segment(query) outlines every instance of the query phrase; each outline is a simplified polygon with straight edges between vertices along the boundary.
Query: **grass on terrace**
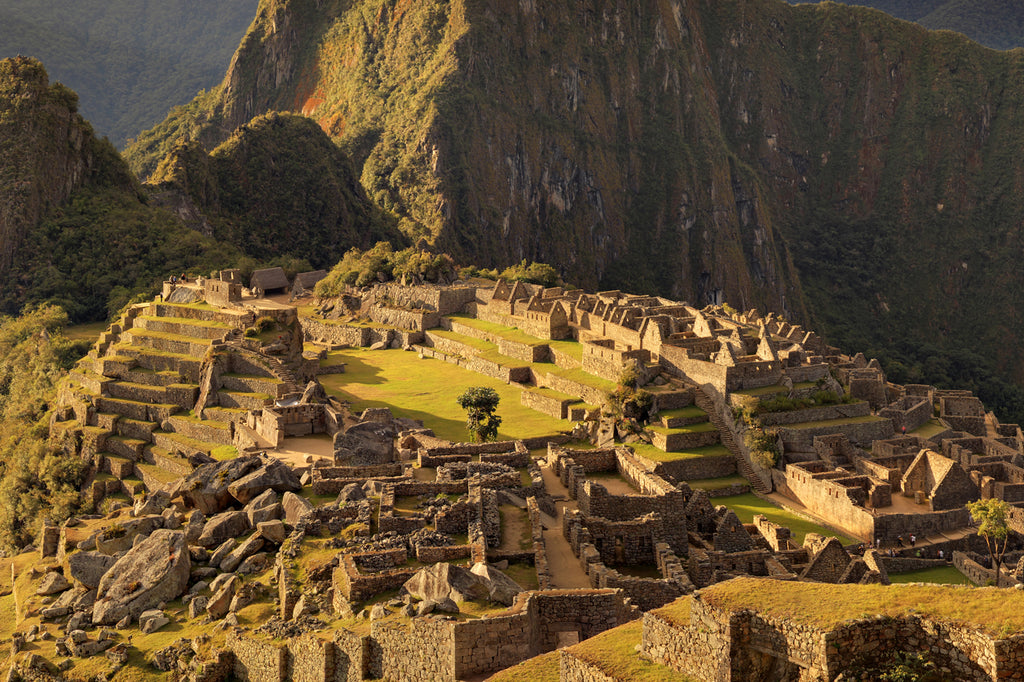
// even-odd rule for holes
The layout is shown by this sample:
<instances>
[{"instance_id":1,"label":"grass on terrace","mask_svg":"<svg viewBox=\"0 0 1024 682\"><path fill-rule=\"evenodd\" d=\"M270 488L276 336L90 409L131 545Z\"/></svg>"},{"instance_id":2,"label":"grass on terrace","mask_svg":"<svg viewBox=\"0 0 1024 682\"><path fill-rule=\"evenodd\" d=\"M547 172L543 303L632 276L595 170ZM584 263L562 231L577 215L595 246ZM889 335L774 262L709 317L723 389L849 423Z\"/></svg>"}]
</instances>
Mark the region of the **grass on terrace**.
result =
<instances>
[{"instance_id":1,"label":"grass on terrace","mask_svg":"<svg viewBox=\"0 0 1024 682\"><path fill-rule=\"evenodd\" d=\"M783 426L784 428L799 429L807 429L828 426L834 426L877 422L884 421L884 418L872 415L846 418L831 420L824 420L791 424Z\"/></svg>"},{"instance_id":2,"label":"grass on terrace","mask_svg":"<svg viewBox=\"0 0 1024 682\"><path fill-rule=\"evenodd\" d=\"M109 323L104 321L77 325L72 325L65 328L64 332L68 339L75 341L80 340L85 340L91 342L95 342L98 338L100 334L108 329Z\"/></svg>"},{"instance_id":3,"label":"grass on terrace","mask_svg":"<svg viewBox=\"0 0 1024 682\"><path fill-rule=\"evenodd\" d=\"M1024 631L1024 592L993 588L968 588L938 585L847 585L839 586L824 584L779 581L751 578L738 578L705 588L701 593L704 601L720 608L731 609L750 608L762 613L821 628L831 628L845 621L879 615L893 617L913 614L934 620L962 623L973 626L995 637L1004 637Z\"/></svg>"},{"instance_id":4,"label":"grass on terrace","mask_svg":"<svg viewBox=\"0 0 1024 682\"><path fill-rule=\"evenodd\" d=\"M519 664L501 671L488 678L488 682L560 682L560 653L556 650L527 660Z\"/></svg>"},{"instance_id":5,"label":"grass on terrace","mask_svg":"<svg viewBox=\"0 0 1024 682\"><path fill-rule=\"evenodd\" d=\"M905 573L895 574L889 573L891 583L910 583L919 582L949 585L959 585L974 586L958 569L951 565L946 566L939 566Z\"/></svg>"},{"instance_id":6,"label":"grass on terrace","mask_svg":"<svg viewBox=\"0 0 1024 682\"><path fill-rule=\"evenodd\" d=\"M638 619L595 636L569 648L569 652L596 667L612 679L640 682L682 682L692 679L666 666L653 663L641 657L636 647L642 640L642 620Z\"/></svg>"},{"instance_id":7,"label":"grass on terrace","mask_svg":"<svg viewBox=\"0 0 1024 682\"><path fill-rule=\"evenodd\" d=\"M696 448L681 452L665 452L649 444L641 443L630 443L636 454L656 462L671 462L709 457L732 456L725 446L720 444Z\"/></svg>"},{"instance_id":8,"label":"grass on terrace","mask_svg":"<svg viewBox=\"0 0 1024 682\"><path fill-rule=\"evenodd\" d=\"M322 382L328 392L352 403L356 411L371 407L390 407L396 416L420 419L441 438L462 442L470 439L465 427L465 412L456 402L456 397L469 387L484 386L496 389L501 399L497 412L503 421L498 433L499 441L548 435L569 429L569 422L553 418L521 405L519 387L435 359L421 358L415 353L395 349L376 351L353 349L345 351L346 373L321 377Z\"/></svg>"},{"instance_id":9,"label":"grass on terrace","mask_svg":"<svg viewBox=\"0 0 1024 682\"><path fill-rule=\"evenodd\" d=\"M715 501L719 504L723 504L734 511L741 522L748 524L753 523L753 517L759 514L763 515L773 522L790 528L796 544L801 545L807 532L812 532L827 536L837 536L844 545L857 542L856 540L814 523L792 512L774 505L751 493L721 498Z\"/></svg>"},{"instance_id":10,"label":"grass on terrace","mask_svg":"<svg viewBox=\"0 0 1024 682\"><path fill-rule=\"evenodd\" d=\"M578 360L582 359L583 346L576 340L545 340L528 334L517 328L509 327L464 315L451 315L450 318L454 321L506 340L532 346L547 345L553 349L564 353Z\"/></svg>"},{"instance_id":11,"label":"grass on terrace","mask_svg":"<svg viewBox=\"0 0 1024 682\"><path fill-rule=\"evenodd\" d=\"M914 435L923 438L928 439L947 430L947 427L943 426L937 419L930 419L929 421L912 431L908 432L908 435Z\"/></svg>"},{"instance_id":12,"label":"grass on terrace","mask_svg":"<svg viewBox=\"0 0 1024 682\"><path fill-rule=\"evenodd\" d=\"M702 489L708 491L713 498L716 492L736 484L748 484L747 479L740 475L734 475L715 478L690 480L686 482L692 489Z\"/></svg>"}]
</instances>

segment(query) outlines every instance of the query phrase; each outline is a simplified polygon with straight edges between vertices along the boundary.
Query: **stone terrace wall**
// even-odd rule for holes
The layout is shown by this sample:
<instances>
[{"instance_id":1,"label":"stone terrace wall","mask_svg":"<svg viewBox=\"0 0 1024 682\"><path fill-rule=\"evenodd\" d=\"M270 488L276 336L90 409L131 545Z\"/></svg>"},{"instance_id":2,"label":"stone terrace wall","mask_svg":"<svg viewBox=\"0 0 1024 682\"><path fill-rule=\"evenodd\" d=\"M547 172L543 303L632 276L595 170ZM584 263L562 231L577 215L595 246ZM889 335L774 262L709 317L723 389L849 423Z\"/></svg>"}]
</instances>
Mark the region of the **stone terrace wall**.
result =
<instances>
[{"instance_id":1,"label":"stone terrace wall","mask_svg":"<svg viewBox=\"0 0 1024 682\"><path fill-rule=\"evenodd\" d=\"M388 680L419 682L456 681L455 638L455 622L428 617L413 620L407 625L378 620L371 624L371 635L380 648L382 664L381 677Z\"/></svg>"},{"instance_id":2,"label":"stone terrace wall","mask_svg":"<svg viewBox=\"0 0 1024 682\"><path fill-rule=\"evenodd\" d=\"M423 331L439 326L440 314L434 311L400 308L374 305L369 308L369 318L376 323L411 331Z\"/></svg>"},{"instance_id":3,"label":"stone terrace wall","mask_svg":"<svg viewBox=\"0 0 1024 682\"><path fill-rule=\"evenodd\" d=\"M284 646L243 636L230 632L227 638L227 646L235 654L234 679L244 682L285 682L287 670L288 649Z\"/></svg>"},{"instance_id":4,"label":"stone terrace wall","mask_svg":"<svg viewBox=\"0 0 1024 682\"><path fill-rule=\"evenodd\" d=\"M868 403L863 401L855 403L838 405L828 405L804 409L780 412L765 413L758 416L765 425L772 426L784 425L808 422L866 416L870 414L870 407Z\"/></svg>"},{"instance_id":5,"label":"stone terrace wall","mask_svg":"<svg viewBox=\"0 0 1024 682\"><path fill-rule=\"evenodd\" d=\"M689 622L676 624L659 614L648 612L643 617L642 651L656 663L662 664L702 682L718 682L731 679L729 660L732 633L730 620L719 615L691 614L692 627ZM694 599L691 603L691 610L698 602Z\"/></svg>"}]
</instances>

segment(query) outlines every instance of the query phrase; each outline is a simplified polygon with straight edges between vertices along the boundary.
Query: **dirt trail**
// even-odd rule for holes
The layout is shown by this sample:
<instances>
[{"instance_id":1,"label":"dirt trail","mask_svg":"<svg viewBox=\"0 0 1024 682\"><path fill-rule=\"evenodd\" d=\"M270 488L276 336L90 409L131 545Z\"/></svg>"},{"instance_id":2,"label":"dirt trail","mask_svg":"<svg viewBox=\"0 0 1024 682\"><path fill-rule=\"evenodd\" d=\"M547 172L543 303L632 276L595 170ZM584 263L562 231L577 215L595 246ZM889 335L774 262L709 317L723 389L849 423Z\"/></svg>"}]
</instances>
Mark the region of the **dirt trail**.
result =
<instances>
[{"instance_id":1,"label":"dirt trail","mask_svg":"<svg viewBox=\"0 0 1024 682\"><path fill-rule=\"evenodd\" d=\"M568 491L554 472L546 466L540 466L546 489L556 499L557 519L542 514L546 530L543 531L551 581L551 588L590 588L589 579L562 533L562 521L565 509L577 509L576 501L569 499Z\"/></svg>"}]
</instances>

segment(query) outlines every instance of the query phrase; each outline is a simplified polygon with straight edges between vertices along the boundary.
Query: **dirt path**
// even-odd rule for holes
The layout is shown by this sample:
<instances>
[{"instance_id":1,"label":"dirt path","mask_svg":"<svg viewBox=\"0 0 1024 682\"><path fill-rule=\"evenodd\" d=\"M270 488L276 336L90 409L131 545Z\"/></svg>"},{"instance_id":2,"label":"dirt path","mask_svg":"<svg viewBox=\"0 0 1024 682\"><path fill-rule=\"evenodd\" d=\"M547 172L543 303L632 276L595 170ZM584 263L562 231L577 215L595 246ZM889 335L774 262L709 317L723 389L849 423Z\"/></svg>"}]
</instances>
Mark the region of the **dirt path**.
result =
<instances>
[{"instance_id":1,"label":"dirt path","mask_svg":"<svg viewBox=\"0 0 1024 682\"><path fill-rule=\"evenodd\" d=\"M318 436L296 437L285 438L284 446L276 450L271 450L267 453L293 467L303 467L308 466L305 461L306 455L312 455L316 458L330 459L333 463L333 443L331 438L323 435Z\"/></svg>"},{"instance_id":2,"label":"dirt path","mask_svg":"<svg viewBox=\"0 0 1024 682\"><path fill-rule=\"evenodd\" d=\"M546 466L540 466L547 491L556 499L557 519L543 514L545 529L543 534L551 579L551 587L565 589L590 587L589 580L567 541L562 534L562 521L565 509L577 509L576 501L569 499L568 491L554 472Z\"/></svg>"},{"instance_id":3,"label":"dirt path","mask_svg":"<svg viewBox=\"0 0 1024 682\"><path fill-rule=\"evenodd\" d=\"M501 541L500 550L517 552L523 550L520 544L523 540L524 534L529 538L529 524L527 514L523 509L513 505L501 505L500 509L501 515Z\"/></svg>"}]
</instances>

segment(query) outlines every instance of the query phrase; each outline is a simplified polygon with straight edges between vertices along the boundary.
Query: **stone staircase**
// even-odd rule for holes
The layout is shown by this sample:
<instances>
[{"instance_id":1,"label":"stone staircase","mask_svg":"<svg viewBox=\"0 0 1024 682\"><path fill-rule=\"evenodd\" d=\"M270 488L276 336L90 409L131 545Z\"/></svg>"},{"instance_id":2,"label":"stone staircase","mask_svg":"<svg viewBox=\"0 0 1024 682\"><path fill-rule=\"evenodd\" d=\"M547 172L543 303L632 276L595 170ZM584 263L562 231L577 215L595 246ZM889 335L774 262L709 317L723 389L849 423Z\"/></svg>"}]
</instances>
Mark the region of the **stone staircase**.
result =
<instances>
[{"instance_id":1,"label":"stone staircase","mask_svg":"<svg viewBox=\"0 0 1024 682\"><path fill-rule=\"evenodd\" d=\"M51 427L51 434L76 433L79 454L92 462L98 472L121 480L123 490L134 492L142 486L152 490L192 472L195 457L230 456L233 439L233 423L258 402L260 407L266 402L216 397L225 408L204 420L190 414L198 399L203 363L230 338L240 336L245 317L237 312L155 302L134 307L102 336L95 347L69 374L69 384L61 395L62 408Z\"/></svg>"},{"instance_id":2,"label":"stone staircase","mask_svg":"<svg viewBox=\"0 0 1024 682\"><path fill-rule=\"evenodd\" d=\"M749 481L753 490L761 494L771 494L771 489L755 471L743 453L723 415L716 407L714 401L698 386L694 385L694 402L708 414L709 419L718 430L722 444L732 453L736 461L737 471Z\"/></svg>"}]
</instances>

